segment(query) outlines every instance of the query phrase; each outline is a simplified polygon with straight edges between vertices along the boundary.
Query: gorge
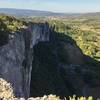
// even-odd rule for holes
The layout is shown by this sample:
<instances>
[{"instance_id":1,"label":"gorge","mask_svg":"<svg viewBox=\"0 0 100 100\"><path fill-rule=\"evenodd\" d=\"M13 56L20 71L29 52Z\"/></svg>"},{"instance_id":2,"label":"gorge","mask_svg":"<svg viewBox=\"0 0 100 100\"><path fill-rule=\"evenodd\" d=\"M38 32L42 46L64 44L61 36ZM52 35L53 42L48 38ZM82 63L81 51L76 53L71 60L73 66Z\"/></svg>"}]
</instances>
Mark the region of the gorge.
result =
<instances>
[{"instance_id":1,"label":"gorge","mask_svg":"<svg viewBox=\"0 0 100 100\"><path fill-rule=\"evenodd\" d=\"M29 23L29 25L20 30L13 33L9 34L9 38L8 43L4 44L5 45L0 46L0 77L11 83L13 88L14 88L14 93L16 97L23 97L27 98L30 96L41 96L51 94L55 94L62 97L75 94L79 96L82 95L86 96L93 95L96 97L100 96L99 95L100 87L100 80L98 76L94 70L93 69L89 70L88 66L91 67L92 65L87 65L88 62L92 60L93 62L93 66L97 65L98 69L99 69L100 62L98 62L87 56L83 54L81 50L77 45L75 41L70 37L66 35L63 33L56 32L54 31L54 27L48 26L50 25L47 22L43 23ZM94 93L95 91L96 95Z\"/></svg>"}]
</instances>

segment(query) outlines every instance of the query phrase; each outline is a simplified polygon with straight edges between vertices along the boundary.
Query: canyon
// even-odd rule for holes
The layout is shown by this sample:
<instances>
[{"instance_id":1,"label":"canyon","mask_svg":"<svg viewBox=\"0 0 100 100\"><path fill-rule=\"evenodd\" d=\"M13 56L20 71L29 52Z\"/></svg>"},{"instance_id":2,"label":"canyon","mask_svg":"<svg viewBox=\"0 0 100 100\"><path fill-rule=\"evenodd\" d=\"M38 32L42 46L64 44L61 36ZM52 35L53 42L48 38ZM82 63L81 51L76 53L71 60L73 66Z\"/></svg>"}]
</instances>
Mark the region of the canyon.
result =
<instances>
[{"instance_id":1,"label":"canyon","mask_svg":"<svg viewBox=\"0 0 100 100\"><path fill-rule=\"evenodd\" d=\"M93 61L93 59L83 54L81 50L77 45L75 41L70 37L62 33L58 33L54 31L54 27L48 26L50 25L46 22L42 23L28 23L30 24L19 31L17 31L9 34L9 38L8 43L4 44L5 45L0 46L0 77L4 79L12 85L14 92L15 96L18 97L22 97L27 98L31 95L32 96L40 96L52 94L55 94L59 96L64 97L69 95L73 95L74 93L79 96L82 95L86 96L93 95L94 95L94 91L96 94L95 98L99 96L100 86L100 80L93 69L90 70L91 65L89 66L88 67L87 62L91 60ZM92 64L99 66L100 64L99 62L94 61L94 63Z\"/></svg>"}]
</instances>

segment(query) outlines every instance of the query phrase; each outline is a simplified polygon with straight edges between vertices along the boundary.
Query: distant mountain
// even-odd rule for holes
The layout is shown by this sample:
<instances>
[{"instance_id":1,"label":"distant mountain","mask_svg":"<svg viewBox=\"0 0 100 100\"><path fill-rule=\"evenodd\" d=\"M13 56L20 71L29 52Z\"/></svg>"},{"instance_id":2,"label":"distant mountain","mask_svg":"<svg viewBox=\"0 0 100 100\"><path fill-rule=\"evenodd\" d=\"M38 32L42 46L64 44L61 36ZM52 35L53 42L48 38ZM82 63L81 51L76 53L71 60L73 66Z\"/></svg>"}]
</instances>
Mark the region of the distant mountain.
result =
<instances>
[{"instance_id":1,"label":"distant mountain","mask_svg":"<svg viewBox=\"0 0 100 100\"><path fill-rule=\"evenodd\" d=\"M93 18L100 18L100 12L94 12L90 13L86 13L81 15L80 17L84 17Z\"/></svg>"},{"instance_id":2,"label":"distant mountain","mask_svg":"<svg viewBox=\"0 0 100 100\"><path fill-rule=\"evenodd\" d=\"M16 16L70 16L77 15L79 14L67 13L56 13L48 11L45 11L33 10L19 9L5 8L0 8L0 13L3 13Z\"/></svg>"}]
</instances>

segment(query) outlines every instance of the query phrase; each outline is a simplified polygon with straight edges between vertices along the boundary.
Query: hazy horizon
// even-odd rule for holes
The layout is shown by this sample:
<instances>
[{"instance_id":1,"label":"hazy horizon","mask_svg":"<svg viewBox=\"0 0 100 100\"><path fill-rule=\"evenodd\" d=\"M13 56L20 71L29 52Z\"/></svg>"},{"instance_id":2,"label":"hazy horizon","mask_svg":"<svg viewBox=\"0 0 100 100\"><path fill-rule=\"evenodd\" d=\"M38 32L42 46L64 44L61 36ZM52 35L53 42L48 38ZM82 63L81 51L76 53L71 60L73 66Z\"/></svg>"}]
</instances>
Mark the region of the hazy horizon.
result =
<instances>
[{"instance_id":1,"label":"hazy horizon","mask_svg":"<svg viewBox=\"0 0 100 100\"><path fill-rule=\"evenodd\" d=\"M96 12L100 12L100 7L99 3L100 5L100 0L83 0L85 1L79 0L27 0L29 1L25 0L0 0L0 8L6 8L21 9L34 10L47 11L61 13L87 13Z\"/></svg>"}]
</instances>

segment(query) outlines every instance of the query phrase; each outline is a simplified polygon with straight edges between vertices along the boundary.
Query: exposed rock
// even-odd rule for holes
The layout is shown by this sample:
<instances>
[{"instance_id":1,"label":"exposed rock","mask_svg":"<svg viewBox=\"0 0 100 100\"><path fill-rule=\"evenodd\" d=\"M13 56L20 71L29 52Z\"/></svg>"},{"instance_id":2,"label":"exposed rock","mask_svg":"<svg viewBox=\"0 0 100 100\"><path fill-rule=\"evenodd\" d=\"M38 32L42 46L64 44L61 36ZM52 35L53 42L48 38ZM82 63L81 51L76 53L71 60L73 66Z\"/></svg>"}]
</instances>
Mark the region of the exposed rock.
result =
<instances>
[{"instance_id":1,"label":"exposed rock","mask_svg":"<svg viewBox=\"0 0 100 100\"><path fill-rule=\"evenodd\" d=\"M27 99L29 100L60 100L60 98L55 95L51 95L53 94L49 95L45 95L42 97L37 97L35 98L31 97Z\"/></svg>"},{"instance_id":2,"label":"exposed rock","mask_svg":"<svg viewBox=\"0 0 100 100\"><path fill-rule=\"evenodd\" d=\"M10 83L6 82L4 79L0 78L0 100L14 100L14 96L12 86L11 87Z\"/></svg>"},{"instance_id":3,"label":"exposed rock","mask_svg":"<svg viewBox=\"0 0 100 100\"><path fill-rule=\"evenodd\" d=\"M13 91L13 89L11 85L11 84L4 80L5 79L0 78L0 100L25 100L25 98L18 98L20 99L16 98L15 97ZM57 99L56 95L51 95L53 94L49 95L47 95L49 96L45 95L42 97L35 97L37 98L31 97L26 100L56 100Z\"/></svg>"},{"instance_id":4,"label":"exposed rock","mask_svg":"<svg viewBox=\"0 0 100 100\"><path fill-rule=\"evenodd\" d=\"M9 43L1 47L0 48L0 76L11 83L14 89L14 92L17 97L28 97L30 92L30 85L31 73L33 57L33 46L39 42L40 41L49 41L49 35L50 31L49 26L47 23L41 23L39 24L31 24L25 29L24 29L20 32L13 33L13 38L12 38L7 42Z\"/></svg>"}]
</instances>

